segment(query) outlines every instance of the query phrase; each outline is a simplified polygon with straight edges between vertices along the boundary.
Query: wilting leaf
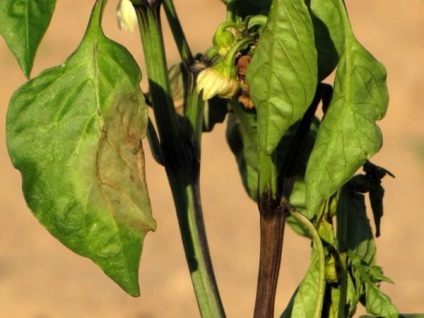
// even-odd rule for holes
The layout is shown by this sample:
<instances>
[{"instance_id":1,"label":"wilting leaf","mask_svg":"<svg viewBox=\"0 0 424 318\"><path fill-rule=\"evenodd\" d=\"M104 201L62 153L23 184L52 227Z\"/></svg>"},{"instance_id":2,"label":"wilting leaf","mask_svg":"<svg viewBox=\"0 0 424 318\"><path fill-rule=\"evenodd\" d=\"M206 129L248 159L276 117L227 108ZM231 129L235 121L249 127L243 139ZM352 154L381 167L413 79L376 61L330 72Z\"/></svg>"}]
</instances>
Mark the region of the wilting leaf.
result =
<instances>
[{"instance_id":1,"label":"wilting leaf","mask_svg":"<svg viewBox=\"0 0 424 318\"><path fill-rule=\"evenodd\" d=\"M268 154L272 153L289 127L301 119L314 97L317 83L317 56L314 44L314 33L311 18L303 0L275 0L272 4L267 25L263 31L251 62L247 70L247 81L250 89L251 97L258 112L258 122L259 146Z\"/></svg>"},{"instance_id":2,"label":"wilting leaf","mask_svg":"<svg viewBox=\"0 0 424 318\"><path fill-rule=\"evenodd\" d=\"M4 38L10 49L13 53L25 75L29 78L37 49L48 27L54 11L56 0L40 0L36 1L30 0L4 0L0 2L0 33Z\"/></svg>"},{"instance_id":3,"label":"wilting leaf","mask_svg":"<svg viewBox=\"0 0 424 318\"><path fill-rule=\"evenodd\" d=\"M364 264L371 265L375 260L376 247L369 221L367 217L364 196L362 194L353 192L349 187L345 186L341 190L339 197L337 209L337 237L340 250L344 252L344 251L348 250L354 253Z\"/></svg>"},{"instance_id":4,"label":"wilting leaf","mask_svg":"<svg viewBox=\"0 0 424 318\"><path fill-rule=\"evenodd\" d=\"M144 172L144 156L141 143L147 124L147 110L139 85L141 73L136 63L126 49L103 36L100 26L104 2L98 1L93 11L89 26L82 42L74 54L62 65L50 69L21 87L13 96L7 116L7 140L9 152L14 165L22 173L24 194L29 207L42 224L65 245L77 253L90 258L124 289L133 296L138 295L138 267L144 236L150 230L154 230L156 225L151 215L150 205Z\"/></svg>"},{"instance_id":5,"label":"wilting leaf","mask_svg":"<svg viewBox=\"0 0 424 318\"><path fill-rule=\"evenodd\" d=\"M388 93L386 83L386 72L384 67L367 51L361 46L352 33L347 18L344 23L345 35L345 50L340 60L336 74L333 96L328 110L320 126L316 142L309 161L306 174L307 192L307 207L312 211L317 211L326 199L352 177L356 170L381 148L382 142L381 132L375 122L383 118L387 109L388 101Z\"/></svg>"}]
</instances>

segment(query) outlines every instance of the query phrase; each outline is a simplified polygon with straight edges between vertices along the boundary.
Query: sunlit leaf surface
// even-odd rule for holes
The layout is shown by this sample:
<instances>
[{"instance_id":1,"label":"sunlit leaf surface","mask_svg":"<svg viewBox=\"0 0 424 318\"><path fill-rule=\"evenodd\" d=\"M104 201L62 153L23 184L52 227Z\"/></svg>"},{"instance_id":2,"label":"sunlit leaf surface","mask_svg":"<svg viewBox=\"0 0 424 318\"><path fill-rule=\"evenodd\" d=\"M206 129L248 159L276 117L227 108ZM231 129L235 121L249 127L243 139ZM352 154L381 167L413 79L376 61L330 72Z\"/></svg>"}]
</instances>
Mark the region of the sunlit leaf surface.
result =
<instances>
[{"instance_id":1,"label":"sunlit leaf surface","mask_svg":"<svg viewBox=\"0 0 424 318\"><path fill-rule=\"evenodd\" d=\"M90 258L131 295L139 295L138 268L144 235L150 230L155 230L156 224L152 218L144 171L144 156L141 141L145 134L147 123L147 110L139 84L142 76L137 65L127 50L105 37L100 27L103 2L97 2L88 29L80 46L72 56L61 65L47 70L21 87L13 96L7 116L7 140L9 152L14 165L22 173L24 194L29 207L42 224L65 245L77 253Z\"/></svg>"}]
</instances>

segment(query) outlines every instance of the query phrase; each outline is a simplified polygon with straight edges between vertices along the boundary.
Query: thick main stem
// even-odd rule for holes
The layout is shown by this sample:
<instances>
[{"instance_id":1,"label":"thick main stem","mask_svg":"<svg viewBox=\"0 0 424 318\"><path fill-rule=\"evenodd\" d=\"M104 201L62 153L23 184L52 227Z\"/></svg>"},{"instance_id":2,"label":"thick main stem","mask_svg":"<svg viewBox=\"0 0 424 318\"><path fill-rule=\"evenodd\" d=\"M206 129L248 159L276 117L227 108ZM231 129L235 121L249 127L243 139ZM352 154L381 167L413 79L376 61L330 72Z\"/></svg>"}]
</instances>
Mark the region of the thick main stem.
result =
<instances>
[{"instance_id":1,"label":"thick main stem","mask_svg":"<svg viewBox=\"0 0 424 318\"><path fill-rule=\"evenodd\" d=\"M259 197L258 204L260 215L260 260L254 318L271 318L274 314L274 305L280 267L284 233L285 219L287 214L290 209L289 200L294 185L295 177L300 167L301 157L305 150L308 134L318 105L322 97L326 92L328 88L325 84L319 84L316 95L311 105L304 115L285 158L279 173L277 171L277 161L272 154L267 154L261 149L259 149Z\"/></svg>"},{"instance_id":2,"label":"thick main stem","mask_svg":"<svg viewBox=\"0 0 424 318\"><path fill-rule=\"evenodd\" d=\"M159 134L163 159L174 200L185 253L200 312L202 317L225 317L215 278L209 253L198 187L198 181L200 166L198 155L194 152L198 145L194 145L190 137L181 128L177 119L171 95L166 63L160 20L160 0L133 0L137 12L146 63L151 98Z\"/></svg>"},{"instance_id":3,"label":"thick main stem","mask_svg":"<svg viewBox=\"0 0 424 318\"><path fill-rule=\"evenodd\" d=\"M272 318L274 315L274 306L277 286L280 267L282 250L284 233L284 227L286 214L284 210L279 206L275 200L262 196L259 203L260 215L260 259L255 307L254 318Z\"/></svg>"},{"instance_id":4,"label":"thick main stem","mask_svg":"<svg viewBox=\"0 0 424 318\"><path fill-rule=\"evenodd\" d=\"M274 305L280 267L283 241L285 218L285 212L280 206L277 191L277 171L273 156L265 153L259 148L259 192L258 205L260 216L260 257L257 288L254 316L256 318L272 318L274 314Z\"/></svg>"}]
</instances>

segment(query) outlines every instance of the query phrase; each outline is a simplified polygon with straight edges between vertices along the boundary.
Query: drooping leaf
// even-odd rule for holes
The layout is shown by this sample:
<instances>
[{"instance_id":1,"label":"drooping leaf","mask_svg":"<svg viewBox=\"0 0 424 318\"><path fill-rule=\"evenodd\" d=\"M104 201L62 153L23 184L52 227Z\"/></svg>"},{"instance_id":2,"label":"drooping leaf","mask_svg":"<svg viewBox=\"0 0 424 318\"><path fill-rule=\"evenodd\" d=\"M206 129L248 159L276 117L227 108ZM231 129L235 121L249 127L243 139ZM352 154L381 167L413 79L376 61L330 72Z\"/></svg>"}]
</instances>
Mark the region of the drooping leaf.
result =
<instances>
[{"instance_id":1,"label":"drooping leaf","mask_svg":"<svg viewBox=\"0 0 424 318\"><path fill-rule=\"evenodd\" d=\"M289 127L301 119L314 97L317 83L317 55L314 44L314 33L311 18L303 0L275 0L272 4L268 21L262 33L253 57L247 71L247 81L249 86L251 97L258 112L258 123L259 145L267 155L272 153Z\"/></svg>"},{"instance_id":2,"label":"drooping leaf","mask_svg":"<svg viewBox=\"0 0 424 318\"><path fill-rule=\"evenodd\" d=\"M61 65L47 70L21 87L12 98L7 117L7 139L8 149L14 165L22 173L24 194L28 205L34 214L45 227L66 246L80 255L91 258L109 276L131 295L139 295L138 278L138 268L144 236L150 230L155 230L156 224L152 217L144 171L144 157L141 140L145 135L147 123L147 107L140 89L141 71L127 49L105 37L100 26L104 2L97 1L86 34L78 49Z\"/></svg>"},{"instance_id":3,"label":"drooping leaf","mask_svg":"<svg viewBox=\"0 0 424 318\"><path fill-rule=\"evenodd\" d=\"M383 206L384 189L381 184L377 184L370 190L369 194L372 211L374 217L374 221L376 229L376 237L379 237L381 233L381 217L382 219L384 213Z\"/></svg>"},{"instance_id":4,"label":"drooping leaf","mask_svg":"<svg viewBox=\"0 0 424 318\"><path fill-rule=\"evenodd\" d=\"M381 184L382 179L387 175L388 175L394 178L395 177L391 172L368 161L367 161L363 167L367 177L370 181L369 197L373 215L376 231L376 237L379 237L381 233L380 229L381 219L384 214L383 200L385 191Z\"/></svg>"},{"instance_id":5,"label":"drooping leaf","mask_svg":"<svg viewBox=\"0 0 424 318\"><path fill-rule=\"evenodd\" d=\"M375 121L382 119L387 109L388 101L388 93L386 83L386 72L384 66L377 61L356 39L353 34L345 13L343 26L345 31L345 48L337 69L332 100L319 129L317 139L309 161L306 174L307 190L307 207L312 211L317 211L326 199L352 177L356 170L381 148L382 138L380 130ZM338 5L343 6L343 1Z\"/></svg>"},{"instance_id":6,"label":"drooping leaf","mask_svg":"<svg viewBox=\"0 0 424 318\"><path fill-rule=\"evenodd\" d=\"M361 263L371 265L375 260L376 247L370 224L366 214L366 211L364 195L353 191L348 186L344 186L341 190L338 201L337 212L337 237L339 244L339 249L344 252L348 250L352 252L359 258Z\"/></svg>"},{"instance_id":7,"label":"drooping leaf","mask_svg":"<svg viewBox=\"0 0 424 318\"><path fill-rule=\"evenodd\" d=\"M54 11L56 0L41 0L37 1L29 0L4 0L0 2L0 32L19 64L26 77L30 76L36 52L41 41L48 27Z\"/></svg>"}]
</instances>

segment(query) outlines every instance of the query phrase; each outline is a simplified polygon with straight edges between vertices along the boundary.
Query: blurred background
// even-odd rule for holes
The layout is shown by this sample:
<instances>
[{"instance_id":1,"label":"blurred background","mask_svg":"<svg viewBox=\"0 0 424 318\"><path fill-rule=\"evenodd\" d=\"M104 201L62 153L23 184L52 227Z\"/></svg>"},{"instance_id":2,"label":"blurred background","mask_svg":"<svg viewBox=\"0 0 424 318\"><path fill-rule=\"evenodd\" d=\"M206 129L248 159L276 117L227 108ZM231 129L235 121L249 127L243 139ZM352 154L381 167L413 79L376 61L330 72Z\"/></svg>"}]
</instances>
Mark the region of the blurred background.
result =
<instances>
[{"instance_id":1,"label":"blurred background","mask_svg":"<svg viewBox=\"0 0 424 318\"><path fill-rule=\"evenodd\" d=\"M147 234L140 266L141 298L130 298L90 261L70 252L44 230L27 208L22 196L20 175L11 165L5 145L5 116L10 96L26 80L4 42L0 39L0 300L0 318L46 318L97 317L110 318L199 317L185 261L169 187L163 169L152 160L146 142L148 184L155 218L158 224L157 232ZM395 281L395 285L383 284L382 289L390 296L401 312L424 312L424 85L424 0L346 0L355 33L360 42L387 67L390 96L389 110L384 120L379 123L384 135L384 148L371 161L388 169L396 175L395 179L385 178L383 184L386 190L385 215L382 221L382 236L377 240L378 254L378 265L382 266L386 275ZM247 198L242 187L235 161L226 143L224 125L217 125L212 133L204 135L202 166L202 198L210 248L221 293L228 317L251 317L253 311L259 247L258 214L255 204ZM51 25L39 49L32 75L37 76L41 70L60 64L72 53L81 39L94 1L59 0ZM219 0L185 0L175 2L182 22L194 52L204 52L211 44L211 38L217 24L225 19L224 7ZM276 303L276 315L282 312L294 290L306 271L309 260L309 241L295 235L287 227L284 245L282 268ZM119 31L115 19L116 0L110 0L104 16L104 27L106 35L128 47L141 66L143 59L137 31L132 33ZM177 51L165 26L169 65L178 61Z\"/></svg>"}]
</instances>

